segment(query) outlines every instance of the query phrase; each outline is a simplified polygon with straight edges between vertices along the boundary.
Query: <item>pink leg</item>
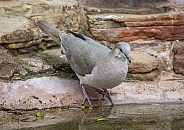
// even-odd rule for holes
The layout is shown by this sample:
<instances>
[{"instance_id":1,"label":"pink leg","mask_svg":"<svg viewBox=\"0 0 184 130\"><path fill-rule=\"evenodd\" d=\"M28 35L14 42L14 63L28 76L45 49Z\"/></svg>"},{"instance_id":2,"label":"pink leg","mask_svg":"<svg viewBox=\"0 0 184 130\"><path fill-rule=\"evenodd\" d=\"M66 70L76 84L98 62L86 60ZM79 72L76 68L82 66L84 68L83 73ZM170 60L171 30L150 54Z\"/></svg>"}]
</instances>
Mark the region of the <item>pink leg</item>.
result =
<instances>
[{"instance_id":1,"label":"pink leg","mask_svg":"<svg viewBox=\"0 0 184 130\"><path fill-rule=\"evenodd\" d=\"M90 107L93 107L90 101L90 98L89 98L87 93L85 89L83 84L80 84L84 97L82 104L83 106L85 103L87 99L88 104L89 102Z\"/></svg>"},{"instance_id":2,"label":"pink leg","mask_svg":"<svg viewBox=\"0 0 184 130\"><path fill-rule=\"evenodd\" d=\"M111 96L111 92L109 90L102 88L104 92L103 95L103 99L105 95L109 100L113 106L113 104Z\"/></svg>"}]
</instances>

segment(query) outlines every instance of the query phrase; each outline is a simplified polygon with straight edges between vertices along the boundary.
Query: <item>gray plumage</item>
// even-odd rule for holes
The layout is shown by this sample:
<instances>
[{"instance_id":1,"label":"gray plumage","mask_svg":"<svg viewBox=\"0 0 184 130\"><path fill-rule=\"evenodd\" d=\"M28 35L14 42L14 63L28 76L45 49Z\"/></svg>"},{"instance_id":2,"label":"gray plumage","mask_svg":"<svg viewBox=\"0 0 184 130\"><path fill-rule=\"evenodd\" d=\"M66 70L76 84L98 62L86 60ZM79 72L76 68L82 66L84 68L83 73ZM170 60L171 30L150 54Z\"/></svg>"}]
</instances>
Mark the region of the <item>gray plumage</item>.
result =
<instances>
[{"instance_id":1,"label":"gray plumage","mask_svg":"<svg viewBox=\"0 0 184 130\"><path fill-rule=\"evenodd\" d=\"M79 78L81 83L87 84L97 88L106 88L104 89L112 88L120 84L125 78L127 74L128 70L128 66L127 59L130 60L130 56L129 55L130 51L130 47L128 43L122 42L117 43L115 47L115 49L111 50L108 48L88 37L81 34L78 36L74 34L67 34L64 32L60 31L51 25L47 22L42 20L38 20L40 21L37 21L37 25L43 30L43 32L47 34L55 41L60 45L63 52L66 56L70 65L73 70L77 75ZM83 36L82 38L80 37Z\"/></svg>"}]
</instances>

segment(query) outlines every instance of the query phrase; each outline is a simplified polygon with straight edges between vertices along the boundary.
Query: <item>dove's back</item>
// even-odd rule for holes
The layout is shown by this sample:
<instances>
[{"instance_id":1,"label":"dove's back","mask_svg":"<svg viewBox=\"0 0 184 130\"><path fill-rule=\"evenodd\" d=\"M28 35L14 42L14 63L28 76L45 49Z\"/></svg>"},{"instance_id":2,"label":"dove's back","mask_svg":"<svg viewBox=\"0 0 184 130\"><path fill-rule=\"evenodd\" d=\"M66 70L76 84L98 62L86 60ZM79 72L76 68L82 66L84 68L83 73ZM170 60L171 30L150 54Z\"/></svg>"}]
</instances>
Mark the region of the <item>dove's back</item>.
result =
<instances>
[{"instance_id":1,"label":"dove's back","mask_svg":"<svg viewBox=\"0 0 184 130\"><path fill-rule=\"evenodd\" d=\"M84 76L85 74L89 74L92 72L93 68L97 62L101 61L111 50L107 47L84 35L80 34L83 38L77 37L72 34L67 34L64 32L60 31L46 21L41 20L37 20L37 25L41 28L43 32L47 34L55 41L60 45L69 62L71 67L74 71L76 73L79 75Z\"/></svg>"}]
</instances>

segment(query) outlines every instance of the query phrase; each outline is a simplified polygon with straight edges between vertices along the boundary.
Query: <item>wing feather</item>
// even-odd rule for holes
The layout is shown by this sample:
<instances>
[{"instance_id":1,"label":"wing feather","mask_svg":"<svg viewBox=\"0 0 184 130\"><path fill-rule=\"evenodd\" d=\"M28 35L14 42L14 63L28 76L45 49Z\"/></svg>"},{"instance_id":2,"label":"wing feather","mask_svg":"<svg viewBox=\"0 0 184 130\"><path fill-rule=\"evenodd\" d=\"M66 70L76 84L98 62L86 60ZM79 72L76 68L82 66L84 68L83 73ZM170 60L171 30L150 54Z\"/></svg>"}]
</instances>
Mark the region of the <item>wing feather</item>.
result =
<instances>
[{"instance_id":1,"label":"wing feather","mask_svg":"<svg viewBox=\"0 0 184 130\"><path fill-rule=\"evenodd\" d=\"M76 37L72 35L68 35L67 37L64 37L62 43L63 41L64 46L66 46L66 56L70 64L72 69L78 74L83 76L86 74L90 74L93 69L93 68L97 62L104 58L111 50L108 48L104 46L99 43L100 44L90 44L81 39Z\"/></svg>"}]
</instances>

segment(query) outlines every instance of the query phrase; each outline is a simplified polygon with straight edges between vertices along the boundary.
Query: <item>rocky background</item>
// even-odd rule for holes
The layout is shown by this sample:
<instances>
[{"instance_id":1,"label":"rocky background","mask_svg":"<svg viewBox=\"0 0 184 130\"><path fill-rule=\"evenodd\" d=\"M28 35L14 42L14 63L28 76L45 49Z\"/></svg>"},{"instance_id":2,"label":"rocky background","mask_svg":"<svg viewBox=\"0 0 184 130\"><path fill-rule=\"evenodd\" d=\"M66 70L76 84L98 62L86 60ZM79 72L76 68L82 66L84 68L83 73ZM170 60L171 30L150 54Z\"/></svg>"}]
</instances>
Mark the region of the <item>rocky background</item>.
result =
<instances>
[{"instance_id":1,"label":"rocky background","mask_svg":"<svg viewBox=\"0 0 184 130\"><path fill-rule=\"evenodd\" d=\"M72 80L76 79L75 75L71 70L65 56L61 56L59 46L55 43L47 36L41 33L36 24L37 19L43 19L48 21L61 30L70 30L82 33L91 37L97 40L108 47L113 48L115 44L120 41L125 41L130 43L132 49L131 56L133 61L129 66L129 73L125 82L111 90L119 93L113 97L114 104L137 103L164 102L184 102L184 11L184 0L137 0L133 1L121 0L116 0L112 1L108 0L46 0L1 0L0 3L0 90L0 109L31 109L72 106L74 104L79 105L83 97L80 89L78 80ZM98 105L104 103L100 101L93 104ZM94 93L94 89L90 89L88 93ZM100 96L97 93L92 96ZM110 104L106 100L104 104Z\"/></svg>"}]
</instances>

